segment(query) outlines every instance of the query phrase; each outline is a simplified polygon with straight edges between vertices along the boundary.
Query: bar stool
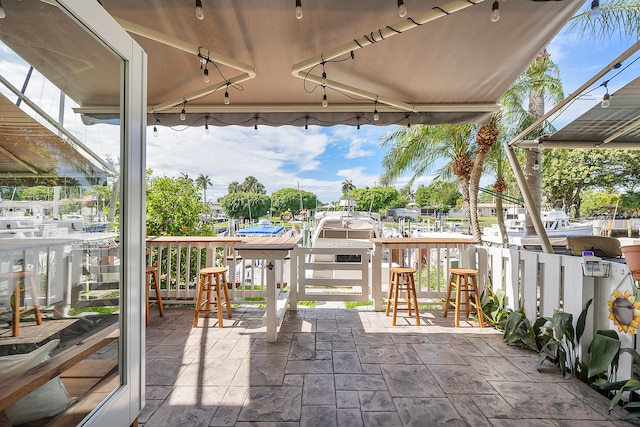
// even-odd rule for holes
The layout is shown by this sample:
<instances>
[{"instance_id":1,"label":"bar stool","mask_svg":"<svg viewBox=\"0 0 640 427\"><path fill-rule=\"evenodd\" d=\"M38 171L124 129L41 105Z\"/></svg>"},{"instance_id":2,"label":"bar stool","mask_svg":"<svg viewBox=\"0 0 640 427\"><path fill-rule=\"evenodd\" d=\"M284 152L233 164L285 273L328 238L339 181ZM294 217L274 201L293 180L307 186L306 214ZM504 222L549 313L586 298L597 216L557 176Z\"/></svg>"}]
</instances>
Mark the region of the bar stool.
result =
<instances>
[{"instance_id":1,"label":"bar stool","mask_svg":"<svg viewBox=\"0 0 640 427\"><path fill-rule=\"evenodd\" d=\"M228 319L232 317L231 307L229 303L228 286L226 279L227 267L208 267L200 270L200 285L198 295L196 302L195 313L193 327L197 327L198 320L202 311L208 316L210 312L211 298L211 291L215 291L215 303L217 307L218 323L218 327L223 327L222 312L222 308L225 304L227 308ZM221 287L224 292L224 302L221 301ZM203 296L206 291L206 299L203 300ZM205 305L204 309L201 308Z\"/></svg>"},{"instance_id":2,"label":"bar stool","mask_svg":"<svg viewBox=\"0 0 640 427\"><path fill-rule=\"evenodd\" d=\"M468 319L471 311L471 306L475 307L480 327L485 327L477 284L477 272L475 269L459 268L450 268L450 277L447 289L447 296L444 308L443 317L447 317L447 313L450 306L453 306L455 310L454 319L455 328L460 326L460 315L461 305L465 305L465 312ZM451 302L451 293L454 286L456 290L455 302ZM470 291L473 295L474 301L470 301ZM462 300L461 295L463 291L466 299Z\"/></svg>"},{"instance_id":3,"label":"bar stool","mask_svg":"<svg viewBox=\"0 0 640 427\"><path fill-rule=\"evenodd\" d=\"M34 271L20 271L16 272L9 272L0 274L0 281L5 280L10 280L15 282L15 290L12 296L13 302L12 336L16 337L19 336L20 315L31 311L35 311L37 325L42 325L42 317L39 305L38 296L35 284L35 275ZM21 300L22 292L26 292L26 286L25 282L28 278L29 286L33 303L33 307L22 310L20 302Z\"/></svg>"},{"instance_id":4,"label":"bar stool","mask_svg":"<svg viewBox=\"0 0 640 427\"><path fill-rule=\"evenodd\" d=\"M146 326L150 325L149 307L154 304L158 306L160 317L164 317L164 309L160 289L160 282L158 276L158 266L146 266L146 302L147 300L146 309ZM156 300L149 300L149 290L152 286L155 290Z\"/></svg>"},{"instance_id":5,"label":"bar stool","mask_svg":"<svg viewBox=\"0 0 640 427\"><path fill-rule=\"evenodd\" d=\"M410 317L412 314L412 308L415 312L416 320L416 325L420 327L420 318L418 310L418 305L414 280L414 274L417 270L412 268L404 267L390 267L391 276L386 308L386 316L388 316L393 305L393 326L396 325L397 310L407 310ZM406 291L406 299L399 301L398 296L401 291ZM403 308L399 307L402 305L406 306Z\"/></svg>"}]
</instances>

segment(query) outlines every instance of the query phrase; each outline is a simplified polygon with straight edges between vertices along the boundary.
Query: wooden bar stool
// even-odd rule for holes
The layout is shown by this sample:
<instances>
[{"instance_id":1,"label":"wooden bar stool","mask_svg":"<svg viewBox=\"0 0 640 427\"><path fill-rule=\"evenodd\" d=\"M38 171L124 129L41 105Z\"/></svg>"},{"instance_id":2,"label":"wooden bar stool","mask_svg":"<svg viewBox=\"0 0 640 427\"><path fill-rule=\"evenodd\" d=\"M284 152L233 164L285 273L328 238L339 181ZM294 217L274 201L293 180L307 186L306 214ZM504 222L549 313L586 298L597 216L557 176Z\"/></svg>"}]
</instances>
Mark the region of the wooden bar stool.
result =
<instances>
[{"instance_id":1,"label":"wooden bar stool","mask_svg":"<svg viewBox=\"0 0 640 427\"><path fill-rule=\"evenodd\" d=\"M483 329L485 327L477 284L477 272L475 269L459 268L450 268L450 277L447 289L447 296L444 308L443 317L447 317L447 313L450 306L453 306L455 310L454 319L455 328L460 326L460 315L461 305L465 305L465 311L467 319L471 312L471 306L475 306L478 322ZM455 302L451 302L451 293L454 286L456 290ZM472 302L470 298L470 291L474 297ZM463 291L465 297L463 301L462 296Z\"/></svg>"},{"instance_id":2,"label":"wooden bar stool","mask_svg":"<svg viewBox=\"0 0 640 427\"><path fill-rule=\"evenodd\" d=\"M158 275L158 266L147 266L146 269L146 299L147 303L146 306L146 326L149 326L150 322L149 309L150 306L156 304L158 307L160 317L164 317L164 309L160 289L160 283ZM152 286L155 290L156 300L149 300L149 290Z\"/></svg>"},{"instance_id":3,"label":"wooden bar stool","mask_svg":"<svg viewBox=\"0 0 640 427\"><path fill-rule=\"evenodd\" d=\"M12 296L13 301L12 306L13 311L12 326L12 336L16 337L19 336L20 315L31 311L35 311L37 325L42 325L42 317L39 305L38 296L35 283L35 275L34 271L20 271L18 272L9 272L0 274L0 281L5 280L13 281L15 285L15 290ZM26 292L27 284L25 283L28 279L31 295L33 302L33 307L22 309L21 302L22 298L21 297L23 292Z\"/></svg>"},{"instance_id":4,"label":"wooden bar stool","mask_svg":"<svg viewBox=\"0 0 640 427\"><path fill-rule=\"evenodd\" d=\"M200 286L196 303L193 327L197 327L198 320L200 316L200 312L204 312L208 316L210 312L211 298L211 291L215 291L215 303L217 307L218 323L218 327L223 327L222 305L226 305L227 309L228 318L232 317L231 307L229 303L228 286L226 279L227 267L208 267L200 270ZM221 287L224 292L224 302L221 301ZM206 291L206 297L203 301L203 296ZM201 308L205 305L204 309Z\"/></svg>"},{"instance_id":5,"label":"wooden bar stool","mask_svg":"<svg viewBox=\"0 0 640 427\"><path fill-rule=\"evenodd\" d=\"M407 310L410 317L412 314L412 308L415 312L416 320L416 325L420 327L420 318L418 310L418 304L415 287L414 278L414 274L417 270L412 268L402 267L390 267L391 276L386 308L386 315L388 316L393 305L393 326L396 325L397 310ZM399 300L398 296L401 291L407 292L405 300ZM403 304L404 308L401 307Z\"/></svg>"}]
</instances>

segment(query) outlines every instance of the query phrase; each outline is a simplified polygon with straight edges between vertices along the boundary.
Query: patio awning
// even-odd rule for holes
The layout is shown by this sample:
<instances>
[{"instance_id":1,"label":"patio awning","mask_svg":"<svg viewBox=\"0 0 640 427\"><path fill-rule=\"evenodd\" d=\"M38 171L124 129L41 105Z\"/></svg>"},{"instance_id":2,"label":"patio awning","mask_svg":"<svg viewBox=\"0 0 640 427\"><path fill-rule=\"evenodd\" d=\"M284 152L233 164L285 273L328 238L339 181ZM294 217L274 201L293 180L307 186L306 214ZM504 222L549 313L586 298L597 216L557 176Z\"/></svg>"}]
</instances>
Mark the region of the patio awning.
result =
<instances>
[{"instance_id":1,"label":"patio awning","mask_svg":"<svg viewBox=\"0 0 640 427\"><path fill-rule=\"evenodd\" d=\"M125 28L148 53L148 125L218 126L372 124L425 124L485 122L498 108L496 101L581 6L584 0L544 1L518 0L498 3L501 18L496 22L491 21L492 2L480 0L405 1L409 14L400 19L395 0L302 0L304 18L296 20L294 0L202 0L204 19L197 20L194 2L179 0L150 0L143 2L108 0L101 4ZM87 121L113 119L121 95L106 84L110 77L119 73L118 65L106 60L103 52L87 49L73 27L63 26L52 14L53 5L37 0L4 3L6 16L0 27L0 39L55 83L78 104ZM37 31L24 23L37 21ZM68 39L79 40L70 51ZM325 92L329 106L321 106ZM228 92L229 104L224 104L224 92ZM374 109L378 111L380 120L374 120ZM186 118L180 121L181 110L185 110ZM206 67L209 83L203 80ZM326 74L326 88L323 84L323 70Z\"/></svg>"},{"instance_id":2,"label":"patio awning","mask_svg":"<svg viewBox=\"0 0 640 427\"><path fill-rule=\"evenodd\" d=\"M85 186L96 185L101 185L106 182L107 174L104 170L98 167L63 139L32 118L8 99L0 94L0 185L25 185L29 186L38 185L81 185Z\"/></svg>"}]
</instances>

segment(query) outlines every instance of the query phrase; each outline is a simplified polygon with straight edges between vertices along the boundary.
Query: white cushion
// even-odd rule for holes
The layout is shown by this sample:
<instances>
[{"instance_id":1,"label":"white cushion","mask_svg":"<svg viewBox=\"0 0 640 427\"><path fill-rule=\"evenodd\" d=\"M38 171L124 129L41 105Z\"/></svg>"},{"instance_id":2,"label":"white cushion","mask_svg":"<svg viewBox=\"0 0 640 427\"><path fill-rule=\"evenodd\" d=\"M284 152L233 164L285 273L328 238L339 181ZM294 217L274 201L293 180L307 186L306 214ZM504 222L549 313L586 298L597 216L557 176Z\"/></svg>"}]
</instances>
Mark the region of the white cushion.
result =
<instances>
[{"instance_id":1,"label":"white cushion","mask_svg":"<svg viewBox=\"0 0 640 427\"><path fill-rule=\"evenodd\" d=\"M58 376L21 399L5 410L6 415L12 425L16 425L54 416L63 411L77 399L69 397ZM9 382L13 378L23 375L26 371L49 359L49 353L59 345L59 340L52 340L43 346L29 353L0 357L0 384Z\"/></svg>"}]
</instances>

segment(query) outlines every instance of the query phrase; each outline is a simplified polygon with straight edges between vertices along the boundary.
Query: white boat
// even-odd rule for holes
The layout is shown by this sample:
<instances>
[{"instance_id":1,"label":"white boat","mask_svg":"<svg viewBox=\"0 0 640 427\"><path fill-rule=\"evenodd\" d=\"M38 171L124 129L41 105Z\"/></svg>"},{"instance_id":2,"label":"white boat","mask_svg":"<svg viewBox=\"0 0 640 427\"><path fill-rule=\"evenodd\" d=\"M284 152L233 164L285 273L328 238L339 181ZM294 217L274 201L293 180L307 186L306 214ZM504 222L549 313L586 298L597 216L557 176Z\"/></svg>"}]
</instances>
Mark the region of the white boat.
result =
<instances>
[{"instance_id":1,"label":"white boat","mask_svg":"<svg viewBox=\"0 0 640 427\"><path fill-rule=\"evenodd\" d=\"M333 211L323 211L319 212L314 216L316 224L312 233L311 242L311 247L373 247L370 238L381 237L381 219L379 214L371 212L355 211L355 199L349 199L347 200L341 200L340 205L345 209Z\"/></svg>"},{"instance_id":2,"label":"white boat","mask_svg":"<svg viewBox=\"0 0 640 427\"><path fill-rule=\"evenodd\" d=\"M589 221L574 222L564 211L552 210L542 212L542 222L546 232L549 237L558 237L584 235L593 235L593 223ZM506 230L508 235L509 246L521 246L521 240L526 234L524 215L519 215L518 218L510 219L505 221ZM483 242L493 245L502 245L502 239L498 224L493 224L492 227L483 227Z\"/></svg>"}]
</instances>

